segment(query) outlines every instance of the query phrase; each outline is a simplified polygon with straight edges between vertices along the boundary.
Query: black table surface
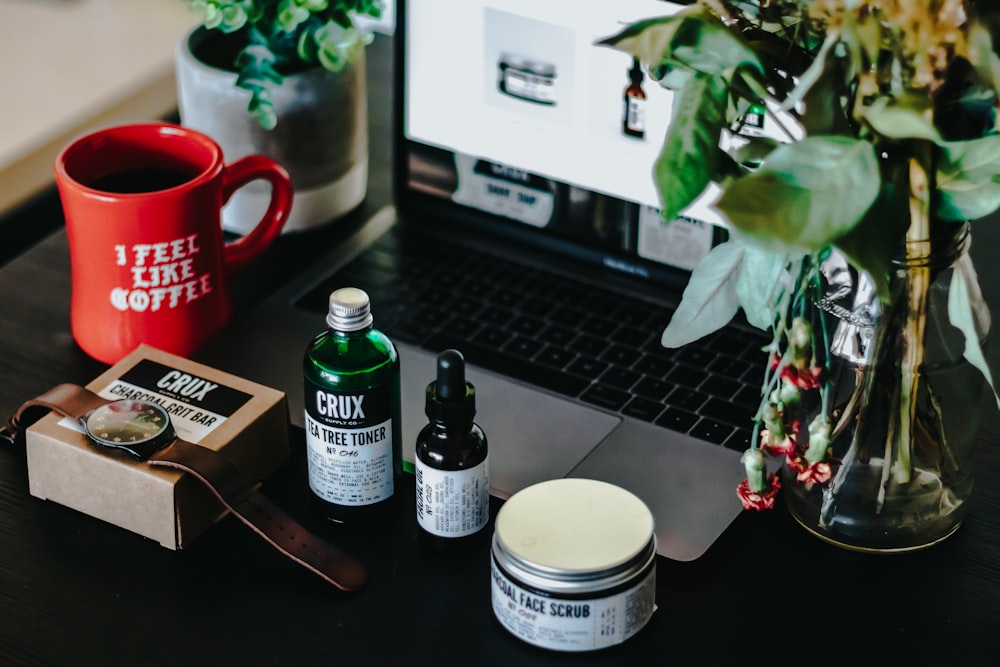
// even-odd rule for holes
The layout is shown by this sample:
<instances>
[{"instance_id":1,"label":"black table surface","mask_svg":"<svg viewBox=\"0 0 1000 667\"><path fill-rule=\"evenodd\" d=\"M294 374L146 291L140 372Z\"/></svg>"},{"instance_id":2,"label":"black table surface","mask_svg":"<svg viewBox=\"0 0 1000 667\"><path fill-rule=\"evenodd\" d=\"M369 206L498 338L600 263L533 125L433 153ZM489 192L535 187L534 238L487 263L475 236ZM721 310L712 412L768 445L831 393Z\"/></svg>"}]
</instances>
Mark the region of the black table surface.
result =
<instances>
[{"instance_id":1,"label":"black table surface","mask_svg":"<svg viewBox=\"0 0 1000 667\"><path fill-rule=\"evenodd\" d=\"M801 664L854 660L867 664L1000 665L1000 439L995 407L989 410L979 449L976 487L971 514L957 533L935 548L902 556L863 555L828 546L800 529L781 504L771 512L744 513L702 559L689 563L657 561L657 610L648 626L623 645L591 654L561 654L538 649L510 636L491 615L488 544L458 554L437 552L419 541L414 517L412 476L405 476L400 511L389 525L368 534L346 534L319 524L309 513L302 431L291 427L293 454L288 464L265 482L263 491L311 528L355 553L368 567L371 583L358 594L343 594L277 555L233 517L226 517L186 549L174 552L139 536L29 494L23 447L0 446L0 665L73 665L514 664L722 664L726 662ZM87 383L106 368L78 349L70 333L68 251L55 191L1 220L0 229L39 229L43 236L0 268L0 415L10 415L22 401L64 381ZM358 211L322 230L281 238L264 261L237 284L237 307L244 312L391 198L389 156L391 42L380 36L368 51L372 151L369 197ZM989 254L1000 234L978 237L973 247L988 298L999 288ZM239 317L222 336L239 336Z\"/></svg>"}]
</instances>

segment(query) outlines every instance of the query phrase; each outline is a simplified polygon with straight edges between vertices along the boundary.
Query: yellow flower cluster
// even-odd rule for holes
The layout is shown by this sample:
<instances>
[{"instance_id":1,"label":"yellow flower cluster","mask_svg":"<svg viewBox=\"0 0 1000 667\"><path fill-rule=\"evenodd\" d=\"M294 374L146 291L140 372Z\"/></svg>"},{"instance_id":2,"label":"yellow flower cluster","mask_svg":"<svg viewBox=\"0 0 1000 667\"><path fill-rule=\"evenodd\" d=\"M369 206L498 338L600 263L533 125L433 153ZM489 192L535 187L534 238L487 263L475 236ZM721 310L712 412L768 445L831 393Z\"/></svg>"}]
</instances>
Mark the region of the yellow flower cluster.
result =
<instances>
[{"instance_id":1,"label":"yellow flower cluster","mask_svg":"<svg viewBox=\"0 0 1000 667\"><path fill-rule=\"evenodd\" d=\"M898 38L903 62L908 62L912 68L911 88L934 90L942 82L949 63L954 56L966 54L965 32L966 16L963 0L886 0L882 2L861 3L876 6L884 13L884 22Z\"/></svg>"},{"instance_id":2,"label":"yellow flower cluster","mask_svg":"<svg viewBox=\"0 0 1000 667\"><path fill-rule=\"evenodd\" d=\"M933 91L943 82L948 65L955 56L966 54L965 32L966 16L963 0L874 0L859 3L851 10L858 23L876 21L883 27L883 46L896 54L897 62L909 71L906 88ZM841 0L810 0L810 18L815 12L838 17L842 20L845 2Z\"/></svg>"},{"instance_id":3,"label":"yellow flower cluster","mask_svg":"<svg viewBox=\"0 0 1000 667\"><path fill-rule=\"evenodd\" d=\"M764 16L770 21L780 14L792 25L795 18L802 19L811 34L820 36L830 31L838 31L848 22L857 27L857 34L866 42L860 46L872 56L873 69L882 65L878 57L892 56L898 68L899 84L906 89L933 92L943 83L948 66L954 57L967 55L965 0L758 0L754 3L737 0L700 0L700 4L723 19L758 24ZM800 34L790 29L784 37L801 45L805 42ZM755 5L752 16L746 9L748 4Z\"/></svg>"}]
</instances>

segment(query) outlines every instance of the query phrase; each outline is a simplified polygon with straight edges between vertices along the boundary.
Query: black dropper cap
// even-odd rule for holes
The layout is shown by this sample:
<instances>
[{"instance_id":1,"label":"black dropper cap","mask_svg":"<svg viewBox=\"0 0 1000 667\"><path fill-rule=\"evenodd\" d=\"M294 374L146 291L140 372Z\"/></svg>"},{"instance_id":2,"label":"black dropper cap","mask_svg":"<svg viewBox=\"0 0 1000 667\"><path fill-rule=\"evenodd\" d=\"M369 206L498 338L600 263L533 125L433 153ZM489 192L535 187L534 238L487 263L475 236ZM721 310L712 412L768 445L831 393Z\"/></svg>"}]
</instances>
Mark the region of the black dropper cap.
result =
<instances>
[{"instance_id":1,"label":"black dropper cap","mask_svg":"<svg viewBox=\"0 0 1000 667\"><path fill-rule=\"evenodd\" d=\"M458 350L450 349L441 353L437 359L437 379L426 387L426 396L425 413L430 420L448 425L456 425L471 424L476 414L474 385L465 381L465 367L464 358Z\"/></svg>"},{"instance_id":2,"label":"black dropper cap","mask_svg":"<svg viewBox=\"0 0 1000 667\"><path fill-rule=\"evenodd\" d=\"M631 83L637 85L642 83L644 76L640 65L640 61L637 57L633 57L633 64L629 72L629 78Z\"/></svg>"}]
</instances>

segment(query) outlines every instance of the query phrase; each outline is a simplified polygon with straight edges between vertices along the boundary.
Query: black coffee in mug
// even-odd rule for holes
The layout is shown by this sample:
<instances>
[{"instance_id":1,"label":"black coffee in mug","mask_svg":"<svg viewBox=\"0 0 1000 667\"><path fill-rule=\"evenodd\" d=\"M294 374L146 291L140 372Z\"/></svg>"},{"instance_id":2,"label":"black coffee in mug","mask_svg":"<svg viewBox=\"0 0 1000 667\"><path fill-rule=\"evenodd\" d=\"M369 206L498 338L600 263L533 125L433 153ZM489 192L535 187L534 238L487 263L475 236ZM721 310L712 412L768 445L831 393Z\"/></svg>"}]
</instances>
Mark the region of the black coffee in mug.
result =
<instances>
[{"instance_id":1,"label":"black coffee in mug","mask_svg":"<svg viewBox=\"0 0 1000 667\"><path fill-rule=\"evenodd\" d=\"M100 176L86 184L90 188L104 192L120 194L131 194L153 192L172 188L187 182L196 176L197 172L180 169L174 167L152 166L125 169Z\"/></svg>"}]
</instances>

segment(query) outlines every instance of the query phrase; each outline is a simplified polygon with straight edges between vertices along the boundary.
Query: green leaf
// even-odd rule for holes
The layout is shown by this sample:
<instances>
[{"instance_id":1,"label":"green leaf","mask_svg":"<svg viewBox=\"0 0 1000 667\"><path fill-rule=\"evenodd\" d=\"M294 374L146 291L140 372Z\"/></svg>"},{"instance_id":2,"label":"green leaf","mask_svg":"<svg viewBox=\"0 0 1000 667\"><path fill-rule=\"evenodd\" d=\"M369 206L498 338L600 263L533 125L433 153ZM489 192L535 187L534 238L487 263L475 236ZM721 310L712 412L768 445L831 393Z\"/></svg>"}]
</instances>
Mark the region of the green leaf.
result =
<instances>
[{"instance_id":1,"label":"green leaf","mask_svg":"<svg viewBox=\"0 0 1000 667\"><path fill-rule=\"evenodd\" d=\"M969 256L964 255L959 266L955 270L950 284L948 298L948 314L950 323L963 333L965 339L964 358L981 372L994 394L998 407L1000 407L1000 398L995 387L990 370L982 350L976 323L978 317L988 316L988 311L976 313L973 308L971 295L979 291L978 283Z\"/></svg>"},{"instance_id":2,"label":"green leaf","mask_svg":"<svg viewBox=\"0 0 1000 667\"><path fill-rule=\"evenodd\" d=\"M739 37L713 16L703 15L695 17L688 17L681 25L675 36L672 52L669 57L701 73L717 76L734 72L740 69L749 69L760 74L764 74L764 69L755 52Z\"/></svg>"},{"instance_id":3,"label":"green leaf","mask_svg":"<svg viewBox=\"0 0 1000 667\"><path fill-rule=\"evenodd\" d=\"M248 19L248 16L242 7L238 5L233 5L222 10L222 24L221 28L223 32L229 33L237 31L245 25Z\"/></svg>"},{"instance_id":4,"label":"green leaf","mask_svg":"<svg viewBox=\"0 0 1000 667\"><path fill-rule=\"evenodd\" d=\"M741 68L750 68L762 74L764 69L755 53L739 36L737 32L731 31L715 16L708 11L694 7L674 15L643 20L632 24L616 35L597 41L598 45L608 46L638 57L654 71L664 67L681 66L712 76L731 73Z\"/></svg>"},{"instance_id":5,"label":"green leaf","mask_svg":"<svg viewBox=\"0 0 1000 667\"><path fill-rule=\"evenodd\" d=\"M787 270L788 257L786 253L777 253L764 250L749 244L745 249L737 279L736 290L740 305L746 316L748 323L763 330L769 329L774 323L775 309L777 301L782 291L792 288L792 279Z\"/></svg>"},{"instance_id":6,"label":"green leaf","mask_svg":"<svg viewBox=\"0 0 1000 667\"><path fill-rule=\"evenodd\" d=\"M690 85L677 93L673 114L661 152L654 167L654 178L660 194L664 219L670 222L702 193L722 166L718 164L720 135L726 124L727 85L721 77L696 76Z\"/></svg>"},{"instance_id":7,"label":"green leaf","mask_svg":"<svg viewBox=\"0 0 1000 667\"><path fill-rule=\"evenodd\" d=\"M736 289L737 277L744 255L744 245L730 241L714 247L694 270L682 295L682 300L661 337L661 344L666 347L675 348L696 340L725 326L738 311L739 301Z\"/></svg>"},{"instance_id":8,"label":"green leaf","mask_svg":"<svg viewBox=\"0 0 1000 667\"><path fill-rule=\"evenodd\" d=\"M217 7L213 5L205 5L203 8L203 25L208 29L215 29L220 27L223 22L223 12Z\"/></svg>"},{"instance_id":9,"label":"green leaf","mask_svg":"<svg viewBox=\"0 0 1000 667\"><path fill-rule=\"evenodd\" d=\"M274 129L277 124L277 116L272 105L270 103L260 105L253 114L261 128L269 131Z\"/></svg>"},{"instance_id":10,"label":"green leaf","mask_svg":"<svg viewBox=\"0 0 1000 667\"><path fill-rule=\"evenodd\" d=\"M754 136L753 135L743 137L747 142L735 148L730 150L731 156L738 164L756 167L760 166L764 161L766 157L772 153L781 143L776 140L767 136Z\"/></svg>"},{"instance_id":11,"label":"green leaf","mask_svg":"<svg viewBox=\"0 0 1000 667\"><path fill-rule=\"evenodd\" d=\"M930 100L925 96L908 95L902 99L893 101L885 97L879 97L865 111L865 117L876 132L891 139L921 139L936 142L941 142L940 134L934 127L931 120L918 110L930 108Z\"/></svg>"},{"instance_id":12,"label":"green leaf","mask_svg":"<svg viewBox=\"0 0 1000 667\"><path fill-rule=\"evenodd\" d=\"M767 248L797 248L810 251L820 250L848 232L856 225L878 196L881 181L878 163L872 145L865 141L836 136L832 137L809 137L797 142L780 146L768 156L759 170L727 184L716 206L733 225Z\"/></svg>"},{"instance_id":13,"label":"green leaf","mask_svg":"<svg viewBox=\"0 0 1000 667\"><path fill-rule=\"evenodd\" d=\"M318 62L318 54L319 48L314 37L314 33L306 30L300 31L296 46L296 53L302 62L311 63Z\"/></svg>"},{"instance_id":14,"label":"green leaf","mask_svg":"<svg viewBox=\"0 0 1000 667\"><path fill-rule=\"evenodd\" d=\"M262 87L250 85L243 87L251 92L251 98L248 104L248 112L255 118L262 129L271 130L276 126L277 120L276 112L275 112L267 90Z\"/></svg>"},{"instance_id":15,"label":"green leaf","mask_svg":"<svg viewBox=\"0 0 1000 667\"><path fill-rule=\"evenodd\" d=\"M369 31L359 31L353 28L344 28L335 21L329 21L315 32L315 36L318 47L318 58L320 63L325 69L335 72L340 71L346 66L355 60L360 50L374 38Z\"/></svg>"},{"instance_id":16,"label":"green leaf","mask_svg":"<svg viewBox=\"0 0 1000 667\"><path fill-rule=\"evenodd\" d=\"M294 32L298 26L309 18L310 14L308 9L289 4L282 9L278 13L275 20L276 26L281 31L288 33Z\"/></svg>"},{"instance_id":17,"label":"green leaf","mask_svg":"<svg viewBox=\"0 0 1000 667\"><path fill-rule=\"evenodd\" d=\"M836 240L834 245L843 253L854 267L866 273L872 280L878 297L885 303L890 299L890 275L892 268L891 258L897 254L910 221L907 197L890 183L886 183L880 191L877 199L854 228Z\"/></svg>"},{"instance_id":18,"label":"green leaf","mask_svg":"<svg viewBox=\"0 0 1000 667\"><path fill-rule=\"evenodd\" d=\"M236 65L239 71L236 83L237 87L248 89L255 87L262 88L269 83L280 86L285 79L274 67L274 55L264 47L258 46L248 46L237 57Z\"/></svg>"},{"instance_id":19,"label":"green leaf","mask_svg":"<svg viewBox=\"0 0 1000 667\"><path fill-rule=\"evenodd\" d=\"M1000 208L1000 135L989 135L981 138L966 141L942 142L943 153L936 176L939 196L935 212L939 217L949 220L974 220L985 216Z\"/></svg>"},{"instance_id":20,"label":"green leaf","mask_svg":"<svg viewBox=\"0 0 1000 667\"><path fill-rule=\"evenodd\" d=\"M652 66L664 60L664 56L671 51L671 44L676 33L681 24L685 19L685 14L681 13L673 16L664 16L639 21L631 24L615 35L599 40L596 44L600 46L608 46L637 57L642 61Z\"/></svg>"},{"instance_id":21,"label":"green leaf","mask_svg":"<svg viewBox=\"0 0 1000 667\"><path fill-rule=\"evenodd\" d=\"M648 69L651 80L655 81L662 87L669 90L679 90L690 84L696 73L692 70L662 64L658 67Z\"/></svg>"},{"instance_id":22,"label":"green leaf","mask_svg":"<svg viewBox=\"0 0 1000 667\"><path fill-rule=\"evenodd\" d=\"M984 86L988 89L996 91L1000 89L1000 60L993 48L993 40L988 30L979 22L975 22L968 28L967 41L971 61L975 67Z\"/></svg>"},{"instance_id":23,"label":"green leaf","mask_svg":"<svg viewBox=\"0 0 1000 667\"><path fill-rule=\"evenodd\" d=\"M270 130L276 126L277 116L269 96L268 85L280 86L284 79L274 68L274 55L264 46L255 44L245 48L237 57L236 63L238 73L235 85L240 88L249 92L251 97L248 103L248 111L263 129Z\"/></svg>"}]
</instances>

